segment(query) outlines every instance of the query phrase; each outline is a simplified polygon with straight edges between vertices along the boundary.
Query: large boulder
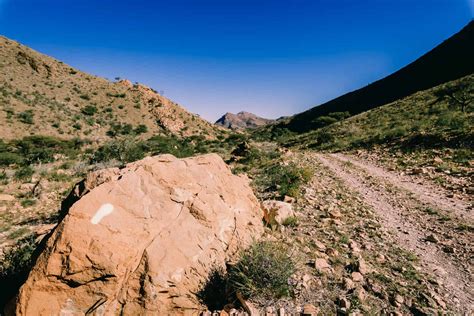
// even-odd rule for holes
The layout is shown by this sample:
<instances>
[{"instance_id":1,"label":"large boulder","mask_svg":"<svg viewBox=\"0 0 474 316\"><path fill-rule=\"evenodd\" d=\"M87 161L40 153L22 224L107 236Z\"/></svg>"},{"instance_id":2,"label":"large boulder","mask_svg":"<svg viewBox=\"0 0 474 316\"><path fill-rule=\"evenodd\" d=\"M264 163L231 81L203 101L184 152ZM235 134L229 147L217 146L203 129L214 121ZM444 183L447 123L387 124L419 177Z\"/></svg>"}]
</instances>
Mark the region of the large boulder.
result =
<instances>
[{"instance_id":1,"label":"large boulder","mask_svg":"<svg viewBox=\"0 0 474 316\"><path fill-rule=\"evenodd\" d=\"M14 306L16 315L150 315L195 314L200 306L195 294L202 286L212 269L224 266L226 261L235 259L235 255L263 233L261 210L246 178L233 175L227 165L215 153L192 158L178 159L170 155L151 157L129 164L123 169L111 169L89 176L83 187L82 197L72 205L64 218L54 231L25 283L20 290Z\"/></svg>"}]
</instances>

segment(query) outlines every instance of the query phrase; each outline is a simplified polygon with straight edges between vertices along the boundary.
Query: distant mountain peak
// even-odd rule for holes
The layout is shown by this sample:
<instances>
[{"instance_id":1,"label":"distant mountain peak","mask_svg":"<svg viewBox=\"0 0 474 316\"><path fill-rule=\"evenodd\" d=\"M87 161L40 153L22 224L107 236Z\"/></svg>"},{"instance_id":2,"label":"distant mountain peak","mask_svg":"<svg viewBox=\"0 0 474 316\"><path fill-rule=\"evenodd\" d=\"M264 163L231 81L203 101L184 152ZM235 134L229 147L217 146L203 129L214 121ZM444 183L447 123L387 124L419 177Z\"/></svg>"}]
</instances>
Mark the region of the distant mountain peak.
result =
<instances>
[{"instance_id":1,"label":"distant mountain peak","mask_svg":"<svg viewBox=\"0 0 474 316\"><path fill-rule=\"evenodd\" d=\"M274 120L262 118L252 113L244 111L241 111L235 114L228 112L216 121L215 124L228 128L233 129L255 128L257 127L266 125L270 123L274 122Z\"/></svg>"}]
</instances>

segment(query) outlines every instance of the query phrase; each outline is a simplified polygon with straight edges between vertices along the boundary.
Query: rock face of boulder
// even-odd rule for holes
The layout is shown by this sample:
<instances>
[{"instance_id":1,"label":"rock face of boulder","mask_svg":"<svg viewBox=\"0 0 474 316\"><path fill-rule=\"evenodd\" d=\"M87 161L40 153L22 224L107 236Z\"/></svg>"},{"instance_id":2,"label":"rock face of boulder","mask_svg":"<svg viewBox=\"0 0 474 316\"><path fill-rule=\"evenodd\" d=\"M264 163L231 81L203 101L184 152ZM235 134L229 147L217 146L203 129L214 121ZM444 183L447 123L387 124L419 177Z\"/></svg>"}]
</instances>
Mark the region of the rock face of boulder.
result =
<instances>
[{"instance_id":1,"label":"rock face of boulder","mask_svg":"<svg viewBox=\"0 0 474 316\"><path fill-rule=\"evenodd\" d=\"M14 306L18 315L82 315L86 314L105 315L148 315L193 314L201 307L194 294L199 290L213 268L224 265L226 261L234 258L235 254L263 232L260 207L246 179L234 175L218 155L212 154L192 158L178 159L170 155L151 157L129 164L123 169L110 169L92 174L82 185L83 196L73 204L48 241L45 249L38 259L25 284L21 288Z\"/></svg>"}]
</instances>

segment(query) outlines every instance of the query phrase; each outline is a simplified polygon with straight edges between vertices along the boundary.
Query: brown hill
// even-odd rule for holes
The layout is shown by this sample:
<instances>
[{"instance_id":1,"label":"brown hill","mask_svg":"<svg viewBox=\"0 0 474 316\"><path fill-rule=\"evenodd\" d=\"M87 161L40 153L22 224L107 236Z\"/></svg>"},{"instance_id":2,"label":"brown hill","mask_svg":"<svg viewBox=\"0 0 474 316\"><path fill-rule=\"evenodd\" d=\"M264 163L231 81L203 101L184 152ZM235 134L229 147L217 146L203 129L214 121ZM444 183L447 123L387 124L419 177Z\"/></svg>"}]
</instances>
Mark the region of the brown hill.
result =
<instances>
[{"instance_id":1,"label":"brown hill","mask_svg":"<svg viewBox=\"0 0 474 316\"><path fill-rule=\"evenodd\" d=\"M4 139L13 139L35 134L66 138L77 137L99 140L119 135L133 134L154 135L158 133L169 133L179 136L203 135L213 137L216 130L215 126L193 114L188 112L182 107L157 93L151 88L125 80L114 82L79 71L63 63L4 37L0 36L0 122L1 128L0 137Z\"/></svg>"},{"instance_id":2,"label":"brown hill","mask_svg":"<svg viewBox=\"0 0 474 316\"><path fill-rule=\"evenodd\" d=\"M408 96L418 91L425 90L446 82L474 73L474 24L472 20L465 28L412 63L392 74L361 89L351 92L318 106L296 115L287 124L283 123L279 127L285 127L297 132L306 132L320 127L316 118L337 112L349 112L351 116Z\"/></svg>"},{"instance_id":3,"label":"brown hill","mask_svg":"<svg viewBox=\"0 0 474 316\"><path fill-rule=\"evenodd\" d=\"M228 128L233 129L254 128L272 123L275 120L266 119L258 116L252 113L242 111L236 114L231 113L227 113L217 120L214 124Z\"/></svg>"}]
</instances>

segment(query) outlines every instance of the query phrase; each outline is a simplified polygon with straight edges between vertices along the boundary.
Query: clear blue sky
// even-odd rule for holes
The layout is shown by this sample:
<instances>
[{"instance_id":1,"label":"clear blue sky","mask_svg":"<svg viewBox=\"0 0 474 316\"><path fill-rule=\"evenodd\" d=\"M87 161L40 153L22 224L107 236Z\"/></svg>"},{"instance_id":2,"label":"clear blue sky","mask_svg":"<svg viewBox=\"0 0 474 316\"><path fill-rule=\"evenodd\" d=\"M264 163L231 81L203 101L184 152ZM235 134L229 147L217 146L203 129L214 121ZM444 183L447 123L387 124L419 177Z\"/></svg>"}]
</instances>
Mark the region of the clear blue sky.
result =
<instances>
[{"instance_id":1,"label":"clear blue sky","mask_svg":"<svg viewBox=\"0 0 474 316\"><path fill-rule=\"evenodd\" d=\"M120 77L147 84L194 112L214 121L223 113L245 110L270 118L293 114L383 77L410 62L459 30L473 18L474 0L324 0L169 0L163 1L115 0L0 0L0 33L87 72L109 78Z\"/></svg>"}]
</instances>

